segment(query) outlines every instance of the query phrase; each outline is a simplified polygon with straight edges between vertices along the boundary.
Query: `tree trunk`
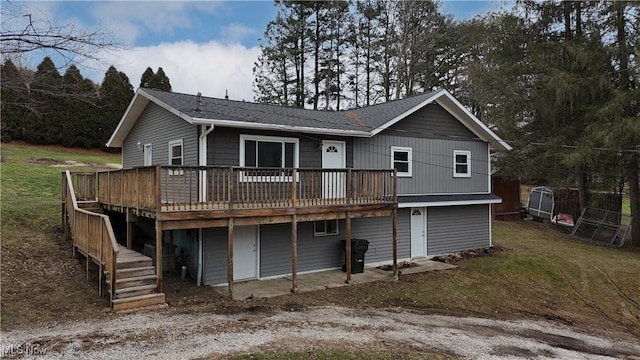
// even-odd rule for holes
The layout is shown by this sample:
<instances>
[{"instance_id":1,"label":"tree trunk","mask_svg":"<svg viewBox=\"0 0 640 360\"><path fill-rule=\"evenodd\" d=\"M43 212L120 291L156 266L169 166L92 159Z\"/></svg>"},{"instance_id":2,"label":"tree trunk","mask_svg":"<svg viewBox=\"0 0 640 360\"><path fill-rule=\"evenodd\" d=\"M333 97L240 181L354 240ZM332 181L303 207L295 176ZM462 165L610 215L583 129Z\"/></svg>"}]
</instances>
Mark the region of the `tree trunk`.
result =
<instances>
[{"instance_id":1,"label":"tree trunk","mask_svg":"<svg viewBox=\"0 0 640 360\"><path fill-rule=\"evenodd\" d=\"M634 153L633 160L629 168L629 174L628 179L631 210L632 221L631 222L632 229L631 233L632 243L633 246L640 247L640 185L639 181L640 155Z\"/></svg>"}]
</instances>

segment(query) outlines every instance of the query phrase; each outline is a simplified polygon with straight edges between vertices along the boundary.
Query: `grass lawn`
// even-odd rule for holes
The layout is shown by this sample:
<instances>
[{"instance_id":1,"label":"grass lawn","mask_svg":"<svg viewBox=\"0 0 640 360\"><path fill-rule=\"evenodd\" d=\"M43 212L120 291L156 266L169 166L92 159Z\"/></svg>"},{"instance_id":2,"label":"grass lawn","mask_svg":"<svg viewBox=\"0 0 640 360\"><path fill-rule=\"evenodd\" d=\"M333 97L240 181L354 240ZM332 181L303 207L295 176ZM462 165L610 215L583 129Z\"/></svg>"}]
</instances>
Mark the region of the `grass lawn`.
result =
<instances>
[{"instance_id":1,"label":"grass lawn","mask_svg":"<svg viewBox=\"0 0 640 360\"><path fill-rule=\"evenodd\" d=\"M2 326L58 321L62 315L77 313L79 317L95 311L96 305L102 302L96 295L93 286L85 281L82 269L71 255L71 244L62 240L60 213L61 172L68 169L80 171L104 168L106 163L120 163L120 155L94 151L70 149L59 147L3 143L1 149L1 211L0 215L2 260L1 267L2 292L1 315Z\"/></svg>"},{"instance_id":2,"label":"grass lawn","mask_svg":"<svg viewBox=\"0 0 640 360\"><path fill-rule=\"evenodd\" d=\"M401 276L401 282L390 281L326 290L319 296L317 292L290 295L264 300L264 307L273 308L336 305L351 307L401 308L417 312L475 316L503 319L547 319L577 326L588 331L616 330L640 336L640 250L629 248L620 249L601 246L574 239L550 225L526 221L493 223L493 241L498 249L493 253L457 262L458 268L445 271ZM108 301L97 297L97 285L86 281L83 265L71 256L71 243L63 240L60 230L60 203L61 171L66 168L53 166L70 160L86 164L72 170L92 170L120 160L119 155L58 148L2 144L2 188L2 265L2 325L3 329L77 320L88 321L99 318L119 316L106 311ZM169 311L204 312L209 311L233 313L233 309L244 312L247 304L209 295L212 288L193 288L185 293L185 301L176 301ZM340 358L353 355L330 351L313 354L317 359ZM355 358L390 358L391 354L372 354L363 352ZM261 359L280 358L278 354L257 354L252 357ZM308 358L309 354L287 354L287 358Z\"/></svg>"}]
</instances>

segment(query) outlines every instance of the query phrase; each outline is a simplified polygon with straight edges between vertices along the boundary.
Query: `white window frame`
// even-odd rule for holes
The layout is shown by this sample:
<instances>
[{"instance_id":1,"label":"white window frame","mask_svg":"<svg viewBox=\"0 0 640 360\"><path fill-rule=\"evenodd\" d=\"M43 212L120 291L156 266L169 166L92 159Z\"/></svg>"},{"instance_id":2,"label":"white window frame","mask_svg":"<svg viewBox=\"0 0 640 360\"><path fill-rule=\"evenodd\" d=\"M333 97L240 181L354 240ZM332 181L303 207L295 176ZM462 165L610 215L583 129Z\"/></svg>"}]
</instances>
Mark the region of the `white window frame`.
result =
<instances>
[{"instance_id":1,"label":"white window frame","mask_svg":"<svg viewBox=\"0 0 640 360\"><path fill-rule=\"evenodd\" d=\"M184 148L183 139L177 139L179 140L175 140L169 141L168 146L168 162L170 166L180 166L184 165ZM180 165L174 165L173 162L174 159L173 154L173 148L177 146L180 146L181 150L181 156L179 157L180 161ZM169 170L169 175L183 175L183 170Z\"/></svg>"},{"instance_id":2,"label":"white window frame","mask_svg":"<svg viewBox=\"0 0 640 360\"><path fill-rule=\"evenodd\" d=\"M145 143L143 146L143 162L144 166L152 166L153 164L153 148L152 143ZM147 150L150 156L147 163Z\"/></svg>"},{"instance_id":3,"label":"white window frame","mask_svg":"<svg viewBox=\"0 0 640 360\"><path fill-rule=\"evenodd\" d=\"M246 167L245 160L245 141L247 140L259 142L273 142L282 144L282 162L283 160L282 168L284 168L285 155L284 152L286 148L284 144L287 143L294 143L294 152L293 156L294 168L299 168L299 139L297 138L280 137L257 135L240 134L240 146L239 157L240 167ZM291 176L251 176L245 175L240 171L240 181L253 182L291 182L292 180ZM295 180L299 182L299 177ZM256 159L256 163L260 160Z\"/></svg>"},{"instance_id":4,"label":"white window frame","mask_svg":"<svg viewBox=\"0 0 640 360\"><path fill-rule=\"evenodd\" d=\"M471 177L471 151L465 150L453 150L453 177L458 178L467 178ZM457 165L467 165L467 172L463 173L457 172ZM465 155L467 160L465 163L459 163L456 161L458 155Z\"/></svg>"},{"instance_id":5,"label":"white window frame","mask_svg":"<svg viewBox=\"0 0 640 360\"><path fill-rule=\"evenodd\" d=\"M339 235L339 224L338 219L333 219L331 220L317 220L313 222L313 235L314 237L335 236ZM325 224L330 221L335 222L335 233L328 233L327 230L327 225ZM322 232L316 232L316 223L318 222L324 222L324 231Z\"/></svg>"},{"instance_id":6,"label":"white window frame","mask_svg":"<svg viewBox=\"0 0 640 360\"><path fill-rule=\"evenodd\" d=\"M398 171L397 174L398 177L412 177L412 162L413 164L412 155L412 147L405 147L391 146L391 169L395 169L395 156L394 156L396 152L406 152L408 156L407 155L408 171L406 172L402 172Z\"/></svg>"}]
</instances>

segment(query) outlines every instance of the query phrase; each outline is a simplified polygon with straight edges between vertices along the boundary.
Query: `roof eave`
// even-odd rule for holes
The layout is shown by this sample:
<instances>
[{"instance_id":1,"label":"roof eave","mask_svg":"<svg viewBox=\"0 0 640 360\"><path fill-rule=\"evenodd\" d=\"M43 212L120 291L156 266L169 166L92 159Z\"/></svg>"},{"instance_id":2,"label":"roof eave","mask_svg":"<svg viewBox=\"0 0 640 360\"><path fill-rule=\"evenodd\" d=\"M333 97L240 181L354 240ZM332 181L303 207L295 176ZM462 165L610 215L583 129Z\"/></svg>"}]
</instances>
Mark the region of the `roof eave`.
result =
<instances>
[{"instance_id":1,"label":"roof eave","mask_svg":"<svg viewBox=\"0 0 640 360\"><path fill-rule=\"evenodd\" d=\"M367 131L349 130L319 128L299 126L294 126L274 124L258 123L251 123L239 121L218 119L196 118L192 118L192 123L198 125L210 125L248 129L263 130L277 130L308 133L317 134L328 134L345 136L364 137L372 137L371 133Z\"/></svg>"},{"instance_id":2,"label":"roof eave","mask_svg":"<svg viewBox=\"0 0 640 360\"><path fill-rule=\"evenodd\" d=\"M108 147L122 148L125 139L150 101L154 103L191 124L193 124L193 119L188 115L161 101L147 92L143 88L139 88L134 95L134 96L113 133L106 145Z\"/></svg>"}]
</instances>

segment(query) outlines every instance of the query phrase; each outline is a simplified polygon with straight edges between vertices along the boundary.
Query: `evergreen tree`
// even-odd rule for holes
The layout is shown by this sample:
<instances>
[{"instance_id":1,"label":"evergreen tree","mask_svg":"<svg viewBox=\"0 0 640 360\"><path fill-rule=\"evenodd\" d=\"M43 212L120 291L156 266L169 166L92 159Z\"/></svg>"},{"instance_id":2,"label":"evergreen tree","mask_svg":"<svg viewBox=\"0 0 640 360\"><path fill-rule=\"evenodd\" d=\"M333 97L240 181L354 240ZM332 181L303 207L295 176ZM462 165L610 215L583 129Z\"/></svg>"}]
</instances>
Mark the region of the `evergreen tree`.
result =
<instances>
[{"instance_id":1,"label":"evergreen tree","mask_svg":"<svg viewBox=\"0 0 640 360\"><path fill-rule=\"evenodd\" d=\"M72 64L62 77L63 91L66 96L60 100L63 106L61 112L63 130L61 136L61 144L70 147L74 146L87 147L93 146L94 131L92 125L97 121L98 112L94 102L85 100L97 95L97 86L90 80L84 78L76 67Z\"/></svg>"},{"instance_id":2,"label":"evergreen tree","mask_svg":"<svg viewBox=\"0 0 640 360\"><path fill-rule=\"evenodd\" d=\"M29 142L37 144L56 144L60 143L62 130L62 118L61 111L63 107L61 103L54 100L57 95L62 92L62 84L61 77L54 63L49 57L45 57L42 62L38 65L32 81L29 87L30 91L29 105L30 111L25 117L23 135L24 139Z\"/></svg>"},{"instance_id":3,"label":"evergreen tree","mask_svg":"<svg viewBox=\"0 0 640 360\"><path fill-rule=\"evenodd\" d=\"M147 67L147 68L142 75L139 87L146 88L151 88L151 82L155 74L152 69L151 67Z\"/></svg>"},{"instance_id":4,"label":"evergreen tree","mask_svg":"<svg viewBox=\"0 0 640 360\"><path fill-rule=\"evenodd\" d=\"M133 87L125 73L119 71L112 65L106 72L100 88L98 105L100 109L100 119L94 123L93 128L95 136L93 143L94 146L104 146L116 127L132 99L134 94Z\"/></svg>"},{"instance_id":5,"label":"evergreen tree","mask_svg":"<svg viewBox=\"0 0 640 360\"><path fill-rule=\"evenodd\" d=\"M171 91L171 87L170 80L164 72L162 68L163 67L159 67L157 71L150 79L148 83L148 87L154 89L165 91ZM149 69L149 68L143 74L141 82L145 79L145 75Z\"/></svg>"},{"instance_id":6,"label":"evergreen tree","mask_svg":"<svg viewBox=\"0 0 640 360\"><path fill-rule=\"evenodd\" d=\"M2 141L20 140L23 139L23 135L24 119L28 111L24 105L28 103L28 91L23 77L20 70L15 66L11 60L6 60L0 68L0 76L2 83L11 83L11 85L1 87L0 102L1 137Z\"/></svg>"}]
</instances>

